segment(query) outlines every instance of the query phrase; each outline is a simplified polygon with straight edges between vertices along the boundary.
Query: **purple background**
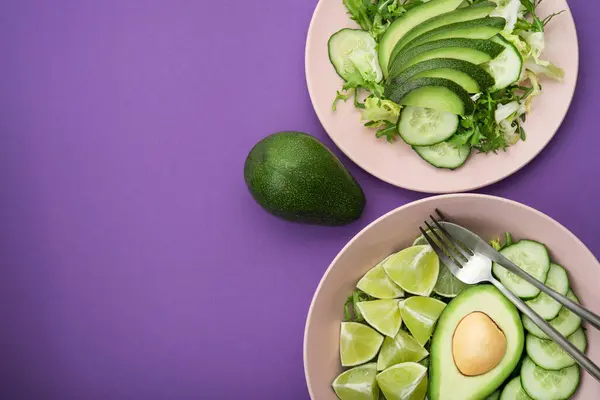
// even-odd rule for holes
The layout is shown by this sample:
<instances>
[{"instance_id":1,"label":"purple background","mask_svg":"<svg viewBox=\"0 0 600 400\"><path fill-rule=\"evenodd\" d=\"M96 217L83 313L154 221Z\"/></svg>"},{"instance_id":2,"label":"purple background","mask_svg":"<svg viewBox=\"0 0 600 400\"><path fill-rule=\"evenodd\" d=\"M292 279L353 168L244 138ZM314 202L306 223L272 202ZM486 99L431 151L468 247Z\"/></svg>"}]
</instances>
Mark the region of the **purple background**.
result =
<instances>
[{"instance_id":1,"label":"purple background","mask_svg":"<svg viewBox=\"0 0 600 400\"><path fill-rule=\"evenodd\" d=\"M302 338L306 312L321 275L342 246L365 225L388 210L424 196L393 187L369 176L342 156L342 160L361 183L369 202L361 221L339 229L292 224L270 217L253 202L244 185L242 172L245 156L256 141L275 131L293 129L311 133L333 148L313 112L306 88L303 65L305 37L316 0L211 1L153 0L12 1L0 4L0 380L0 399L308 399L302 364ZM597 49L599 3L573 0L571 6L578 25L581 53L580 83L570 112L557 136L537 159L516 175L482 191L521 201L543 211L567 226L600 257L600 229L597 215L600 136L598 130L598 100L600 53Z\"/></svg>"}]
</instances>

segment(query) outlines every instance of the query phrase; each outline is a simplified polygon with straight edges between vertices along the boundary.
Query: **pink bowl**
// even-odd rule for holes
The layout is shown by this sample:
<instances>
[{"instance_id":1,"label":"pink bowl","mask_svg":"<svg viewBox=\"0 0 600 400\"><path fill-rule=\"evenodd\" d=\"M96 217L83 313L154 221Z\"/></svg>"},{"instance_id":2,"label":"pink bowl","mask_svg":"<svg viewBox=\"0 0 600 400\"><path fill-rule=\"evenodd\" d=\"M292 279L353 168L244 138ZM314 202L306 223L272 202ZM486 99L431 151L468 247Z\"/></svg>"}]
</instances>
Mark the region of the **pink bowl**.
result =
<instances>
[{"instance_id":1,"label":"pink bowl","mask_svg":"<svg viewBox=\"0 0 600 400\"><path fill-rule=\"evenodd\" d=\"M546 244L553 261L565 267L568 272L572 288L585 306L596 313L600 313L600 293L597 288L600 281L600 263L586 246L566 228L548 216L532 208L516 202L492 196L472 194L453 194L433 197L411 203L389 212L363 229L338 254L326 271L316 291L308 312L304 337L304 364L306 380L311 398L317 400L333 400L337 398L331 387L331 383L342 370L339 358L339 330L343 315L343 304L363 274L390 253L409 246L418 234L418 227L437 207L451 219L471 229L485 238L497 238L506 231L511 232L516 239L529 238ZM600 399L600 384L583 371L581 384L573 399ZM600 332L592 328L587 330L588 342L588 354L593 361L600 362Z\"/></svg>"},{"instance_id":2,"label":"pink bowl","mask_svg":"<svg viewBox=\"0 0 600 400\"><path fill-rule=\"evenodd\" d=\"M435 168L424 161L407 145L400 140L391 145L383 139L376 139L374 130L364 127L360 120L361 113L348 102L339 104L336 112L332 111L331 105L336 92L341 88L342 82L329 61L327 43L331 35L342 28L354 28L358 27L348 16L342 0L320 0L315 10L307 36L305 58L305 67L308 91L316 113L322 125L332 140L341 151L364 170L384 181L396 186L416 191L434 193L465 192L494 183L514 173L523 167L542 151L557 131L563 120L571 103L577 81L579 65L578 41L574 22L566 0L544 0L537 9L539 17L543 17L562 10L566 11L552 20L546 29L546 47L543 56L559 65L565 72L564 82L556 82L549 79L542 79L543 93L534 100L531 113L527 117L525 126L527 140L510 147L507 151L496 154L472 154L463 167L453 171Z\"/></svg>"}]
</instances>

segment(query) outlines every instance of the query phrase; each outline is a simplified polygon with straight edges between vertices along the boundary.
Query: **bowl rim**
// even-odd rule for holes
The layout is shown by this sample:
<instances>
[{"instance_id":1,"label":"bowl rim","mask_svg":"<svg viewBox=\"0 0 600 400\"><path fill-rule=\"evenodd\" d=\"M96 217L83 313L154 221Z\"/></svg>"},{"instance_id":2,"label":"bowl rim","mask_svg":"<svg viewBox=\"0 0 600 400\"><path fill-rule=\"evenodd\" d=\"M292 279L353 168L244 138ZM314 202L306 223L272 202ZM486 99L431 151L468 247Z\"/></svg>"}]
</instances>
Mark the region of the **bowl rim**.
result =
<instances>
[{"instance_id":1,"label":"bowl rim","mask_svg":"<svg viewBox=\"0 0 600 400\"><path fill-rule=\"evenodd\" d=\"M548 215L530 206L517 201L491 195L470 193L452 193L428 197L410 202L387 212L367 225L356 234L348 242L337 254L327 268L320 280L311 299L311 301L306 318L303 336L303 366L306 383L311 400L315 398L310 381L307 366L307 336L311 323L310 323L313 311L315 300L321 289L323 284L333 267L344 252L360 238L365 233L381 221L399 212L419 204L437 201L441 199L456 198L477 198L486 200L497 201L505 203L522 208L545 219L577 243L582 246L585 251L595 259L597 258L588 247L573 233L563 225Z\"/></svg>"}]
</instances>

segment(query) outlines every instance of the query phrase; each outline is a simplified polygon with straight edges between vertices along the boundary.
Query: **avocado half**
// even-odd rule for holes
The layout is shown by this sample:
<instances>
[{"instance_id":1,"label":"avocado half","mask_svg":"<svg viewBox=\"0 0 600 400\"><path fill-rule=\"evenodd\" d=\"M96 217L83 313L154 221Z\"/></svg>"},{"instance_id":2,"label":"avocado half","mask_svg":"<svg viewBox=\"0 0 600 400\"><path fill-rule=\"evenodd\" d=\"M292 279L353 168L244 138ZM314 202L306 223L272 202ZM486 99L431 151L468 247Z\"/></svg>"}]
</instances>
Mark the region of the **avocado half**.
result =
<instances>
[{"instance_id":1,"label":"avocado half","mask_svg":"<svg viewBox=\"0 0 600 400\"><path fill-rule=\"evenodd\" d=\"M479 285L467 289L454 298L446 307L439 318L435 332L431 342L429 378L429 400L469 400L482 399L491 394L509 377L519 362L523 351L524 343L524 331L518 311L512 303L502 295L500 291L491 285ZM506 349L504 355L498 364L487 372L476 376L467 376L462 374L455 364L452 345L455 331L462 319L474 312L480 312L486 314L504 334L506 341Z\"/></svg>"}]
</instances>

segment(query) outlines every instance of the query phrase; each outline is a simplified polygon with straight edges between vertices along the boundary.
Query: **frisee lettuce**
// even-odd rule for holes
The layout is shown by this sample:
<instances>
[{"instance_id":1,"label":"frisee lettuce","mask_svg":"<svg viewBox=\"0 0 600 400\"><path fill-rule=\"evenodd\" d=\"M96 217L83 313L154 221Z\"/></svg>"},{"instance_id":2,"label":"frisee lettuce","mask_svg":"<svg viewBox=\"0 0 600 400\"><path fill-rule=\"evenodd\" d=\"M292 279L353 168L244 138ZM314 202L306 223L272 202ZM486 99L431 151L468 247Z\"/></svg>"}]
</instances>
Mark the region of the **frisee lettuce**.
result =
<instances>
[{"instance_id":1,"label":"frisee lettuce","mask_svg":"<svg viewBox=\"0 0 600 400\"><path fill-rule=\"evenodd\" d=\"M487 153L492 152L496 153L500 150L504 150L520 139L525 139L525 133L521 124L524 122L525 102L532 92L532 88L516 85L512 85L507 88L493 93L485 92L478 97L474 98L475 104L475 110L474 114L461 120L457 133L448 140L456 146L469 144L480 152Z\"/></svg>"},{"instance_id":2,"label":"frisee lettuce","mask_svg":"<svg viewBox=\"0 0 600 400\"><path fill-rule=\"evenodd\" d=\"M346 8L351 19L355 21L361 28L366 31L370 31L373 25L372 15L372 6L370 0L343 0L343 3Z\"/></svg>"},{"instance_id":3,"label":"frisee lettuce","mask_svg":"<svg viewBox=\"0 0 600 400\"><path fill-rule=\"evenodd\" d=\"M377 138L385 137L390 142L394 142L399 135L396 124L402 107L390 100L384 99L371 95L365 99L361 119L366 122L364 126L371 128L378 128L376 135Z\"/></svg>"},{"instance_id":4,"label":"frisee lettuce","mask_svg":"<svg viewBox=\"0 0 600 400\"><path fill-rule=\"evenodd\" d=\"M382 99L375 96L370 96L365 99L361 119L365 121L388 121L394 123L397 121L400 113L400 106L392 101L386 99Z\"/></svg>"},{"instance_id":5,"label":"frisee lettuce","mask_svg":"<svg viewBox=\"0 0 600 400\"><path fill-rule=\"evenodd\" d=\"M400 0L342 0L351 19L358 23L361 29L371 33L376 40L384 33L392 22L406 11L405 2Z\"/></svg>"}]
</instances>

